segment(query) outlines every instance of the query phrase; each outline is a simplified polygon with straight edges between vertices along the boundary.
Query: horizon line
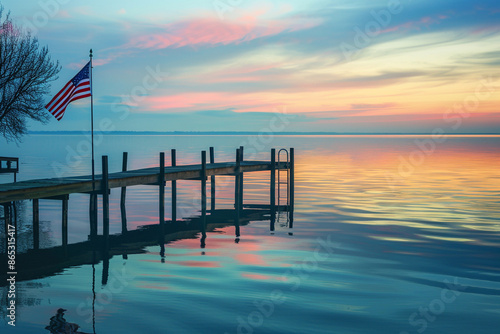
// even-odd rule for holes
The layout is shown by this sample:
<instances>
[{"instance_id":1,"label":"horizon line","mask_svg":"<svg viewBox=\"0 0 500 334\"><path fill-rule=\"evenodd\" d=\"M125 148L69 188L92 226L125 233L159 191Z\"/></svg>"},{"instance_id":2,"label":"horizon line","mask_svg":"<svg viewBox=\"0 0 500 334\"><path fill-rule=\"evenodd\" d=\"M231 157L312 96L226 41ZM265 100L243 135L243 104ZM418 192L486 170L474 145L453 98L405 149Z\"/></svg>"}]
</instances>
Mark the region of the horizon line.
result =
<instances>
[{"instance_id":1,"label":"horizon line","mask_svg":"<svg viewBox=\"0 0 500 334\"><path fill-rule=\"evenodd\" d=\"M270 133L273 135L281 136L292 135L335 135L339 136L346 135L351 135L376 136L374 135L401 136L407 135L416 136L479 136L500 136L500 133L444 133L439 135L430 133L416 132L399 133L379 132L370 133L368 132L339 132L305 131L300 132L296 131L289 131L285 132L280 132ZM127 134L140 135L144 134L159 135L247 135L262 134L262 131L150 131L128 130L122 131L98 131L102 134L113 135ZM28 131L28 135L32 134L36 135L51 134L69 134L67 135L77 134L90 133L90 130L84 131L73 130L61 131L49 131Z\"/></svg>"}]
</instances>

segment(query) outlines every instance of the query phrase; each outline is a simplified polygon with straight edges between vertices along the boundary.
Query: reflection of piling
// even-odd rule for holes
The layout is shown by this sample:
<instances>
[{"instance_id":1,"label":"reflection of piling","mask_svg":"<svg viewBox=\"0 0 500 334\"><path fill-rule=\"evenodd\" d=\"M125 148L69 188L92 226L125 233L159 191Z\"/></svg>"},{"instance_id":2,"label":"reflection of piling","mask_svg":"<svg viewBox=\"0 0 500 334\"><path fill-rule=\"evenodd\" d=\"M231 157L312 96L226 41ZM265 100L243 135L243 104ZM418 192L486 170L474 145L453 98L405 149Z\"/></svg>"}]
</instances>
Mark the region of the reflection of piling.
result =
<instances>
[{"instance_id":1,"label":"reflection of piling","mask_svg":"<svg viewBox=\"0 0 500 334\"><path fill-rule=\"evenodd\" d=\"M122 187L121 189L120 204L121 220L122 226L122 233L126 233L127 232L127 228L126 207L126 187ZM122 172L123 172L127 171L128 153L129 152L123 152L122 168Z\"/></svg>"},{"instance_id":2,"label":"reflection of piling","mask_svg":"<svg viewBox=\"0 0 500 334\"><path fill-rule=\"evenodd\" d=\"M9 225L11 224L10 211L10 202L3 204L4 215L3 219L4 219L5 242L5 254L8 254L8 241L9 237L8 233L9 229Z\"/></svg>"},{"instance_id":3,"label":"reflection of piling","mask_svg":"<svg viewBox=\"0 0 500 334\"><path fill-rule=\"evenodd\" d=\"M177 211L177 183L174 179L171 182L171 188L172 196L171 207L172 223L176 223ZM176 150L172 148L171 153L171 166L175 167L176 165Z\"/></svg>"},{"instance_id":4,"label":"reflection of piling","mask_svg":"<svg viewBox=\"0 0 500 334\"><path fill-rule=\"evenodd\" d=\"M215 195L216 197L215 175L212 175L211 178L211 210L212 212L215 211ZM215 158L214 147L210 147L209 153L210 155L210 164L214 164L215 162Z\"/></svg>"},{"instance_id":5,"label":"reflection of piling","mask_svg":"<svg viewBox=\"0 0 500 334\"><path fill-rule=\"evenodd\" d=\"M200 174L201 180L201 202L202 212L201 227L202 235L206 237L206 213L207 205L206 182L207 178L206 167L206 151L202 151L201 154L201 170Z\"/></svg>"},{"instance_id":6,"label":"reflection of piling","mask_svg":"<svg viewBox=\"0 0 500 334\"><path fill-rule=\"evenodd\" d=\"M62 244L64 248L65 252L67 250L68 240L68 205L69 195L67 195L62 198Z\"/></svg>"},{"instance_id":7,"label":"reflection of piling","mask_svg":"<svg viewBox=\"0 0 500 334\"><path fill-rule=\"evenodd\" d=\"M102 156L102 180L101 184L102 196L103 223L104 248L106 251L109 247L109 222L110 224L109 217L109 191L108 168L108 156Z\"/></svg>"},{"instance_id":8,"label":"reflection of piling","mask_svg":"<svg viewBox=\"0 0 500 334\"><path fill-rule=\"evenodd\" d=\"M4 218L3 216L4 221L5 241L5 255L9 254L9 251L13 251L9 247L9 239L14 240L15 249L17 249L18 235L17 213L16 206L16 202L6 202L2 204L4 211ZM9 228L9 225L14 227ZM12 270L6 270L9 271L14 271Z\"/></svg>"},{"instance_id":9,"label":"reflection of piling","mask_svg":"<svg viewBox=\"0 0 500 334\"><path fill-rule=\"evenodd\" d=\"M33 246L35 250L39 249L39 236L40 232L39 227L39 199L33 199L32 201L33 215Z\"/></svg>"},{"instance_id":10,"label":"reflection of piling","mask_svg":"<svg viewBox=\"0 0 500 334\"><path fill-rule=\"evenodd\" d=\"M109 263L110 255L108 249L104 249L102 254L103 260L103 268L101 281L102 285L106 285L108 283L109 273Z\"/></svg>"}]
</instances>

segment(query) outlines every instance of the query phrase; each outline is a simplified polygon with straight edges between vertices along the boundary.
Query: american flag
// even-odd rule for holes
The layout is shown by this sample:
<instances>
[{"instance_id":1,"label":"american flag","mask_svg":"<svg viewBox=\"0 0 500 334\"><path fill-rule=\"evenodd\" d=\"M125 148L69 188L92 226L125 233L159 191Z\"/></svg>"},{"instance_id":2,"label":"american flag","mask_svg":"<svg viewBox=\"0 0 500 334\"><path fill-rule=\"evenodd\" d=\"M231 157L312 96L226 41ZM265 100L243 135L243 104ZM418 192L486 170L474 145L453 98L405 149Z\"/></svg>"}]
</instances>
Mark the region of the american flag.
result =
<instances>
[{"instance_id":1,"label":"american flag","mask_svg":"<svg viewBox=\"0 0 500 334\"><path fill-rule=\"evenodd\" d=\"M61 120L67 107L71 102L91 96L90 75L90 61L79 73L64 86L45 107L58 121Z\"/></svg>"}]
</instances>

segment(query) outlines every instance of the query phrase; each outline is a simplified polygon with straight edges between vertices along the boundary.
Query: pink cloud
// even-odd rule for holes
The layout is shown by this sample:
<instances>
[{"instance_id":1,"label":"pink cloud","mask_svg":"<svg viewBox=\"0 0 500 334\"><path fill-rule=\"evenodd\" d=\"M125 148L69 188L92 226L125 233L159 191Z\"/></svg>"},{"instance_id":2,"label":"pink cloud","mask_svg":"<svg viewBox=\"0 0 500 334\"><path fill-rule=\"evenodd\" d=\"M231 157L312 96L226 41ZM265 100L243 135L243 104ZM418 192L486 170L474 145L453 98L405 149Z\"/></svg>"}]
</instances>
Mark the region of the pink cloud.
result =
<instances>
[{"instance_id":1,"label":"pink cloud","mask_svg":"<svg viewBox=\"0 0 500 334\"><path fill-rule=\"evenodd\" d=\"M386 33L393 32L401 30L408 30L412 29L419 30L424 26L428 27L433 24L438 24L443 20L449 18L448 16L443 15L439 15L438 18L433 18L428 16L424 17L417 21L412 21L408 22L392 27L390 27L386 29L381 31L381 33Z\"/></svg>"},{"instance_id":2,"label":"pink cloud","mask_svg":"<svg viewBox=\"0 0 500 334\"><path fill-rule=\"evenodd\" d=\"M56 17L61 18L67 19L72 17L71 16L67 10L59 10L56 16Z\"/></svg>"},{"instance_id":3,"label":"pink cloud","mask_svg":"<svg viewBox=\"0 0 500 334\"><path fill-rule=\"evenodd\" d=\"M183 111L220 110L234 109L238 112L253 111L258 111L269 112L283 104L269 98L265 93L240 93L208 92L194 92L192 93L182 93L174 95L160 96L148 96L143 99L140 104L140 110L144 110L150 112L158 112L162 113L170 111L175 112Z\"/></svg>"},{"instance_id":4,"label":"pink cloud","mask_svg":"<svg viewBox=\"0 0 500 334\"><path fill-rule=\"evenodd\" d=\"M480 34L484 34L496 32L500 31L500 25L496 24L492 24L492 25L480 27L470 32L475 35Z\"/></svg>"},{"instance_id":5,"label":"pink cloud","mask_svg":"<svg viewBox=\"0 0 500 334\"><path fill-rule=\"evenodd\" d=\"M200 104L220 104L220 102L228 99L228 94L215 92L202 92L200 93L184 93L176 95L164 96L150 97L146 98L143 104L149 105L151 110L163 110L167 109L188 108L193 108Z\"/></svg>"},{"instance_id":6,"label":"pink cloud","mask_svg":"<svg viewBox=\"0 0 500 334\"><path fill-rule=\"evenodd\" d=\"M255 65L233 66L229 68L225 67L203 75L198 74L185 76L188 80L201 80L207 83L225 83L230 82L234 83L241 82L259 82L273 80L280 80L285 79L277 74L269 71L280 68L284 64L274 63L261 65Z\"/></svg>"},{"instance_id":7,"label":"pink cloud","mask_svg":"<svg viewBox=\"0 0 500 334\"><path fill-rule=\"evenodd\" d=\"M157 32L143 34L132 37L129 43L121 47L124 48L155 49L176 48L187 46L238 44L267 36L276 35L285 31L294 31L301 30L313 27L321 23L317 20L302 20L298 19L290 20L283 20L268 22L258 22L258 15L250 15L241 18L236 22L221 21L214 18L202 18L186 20L164 25L156 26L152 28Z\"/></svg>"}]
</instances>

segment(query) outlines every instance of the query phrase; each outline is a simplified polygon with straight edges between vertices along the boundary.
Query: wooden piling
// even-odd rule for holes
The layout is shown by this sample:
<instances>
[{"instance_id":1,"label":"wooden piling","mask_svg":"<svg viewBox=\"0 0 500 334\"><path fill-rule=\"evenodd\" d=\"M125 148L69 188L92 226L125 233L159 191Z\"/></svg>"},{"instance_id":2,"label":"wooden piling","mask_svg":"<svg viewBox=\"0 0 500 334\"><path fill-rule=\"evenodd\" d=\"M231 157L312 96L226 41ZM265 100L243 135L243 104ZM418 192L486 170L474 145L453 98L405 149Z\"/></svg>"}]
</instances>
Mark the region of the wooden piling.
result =
<instances>
[{"instance_id":1,"label":"wooden piling","mask_svg":"<svg viewBox=\"0 0 500 334\"><path fill-rule=\"evenodd\" d=\"M89 209L90 231L90 239L94 241L96 240L97 234L97 228L98 222L97 215L98 205L97 207L98 198L97 194L93 191L90 195L89 205Z\"/></svg>"},{"instance_id":2,"label":"wooden piling","mask_svg":"<svg viewBox=\"0 0 500 334\"><path fill-rule=\"evenodd\" d=\"M276 151L273 147L273 149L271 149L271 163L270 186L270 208L271 210L270 215L271 213L270 222L270 231L274 231L275 222L276 216L276 197L275 193L276 189L276 155Z\"/></svg>"},{"instance_id":3,"label":"wooden piling","mask_svg":"<svg viewBox=\"0 0 500 334\"><path fill-rule=\"evenodd\" d=\"M207 178L206 171L206 151L202 151L201 154L201 170L200 174L201 180L201 204L202 212L201 227L202 235L205 236L206 234L206 213L207 205L206 182Z\"/></svg>"},{"instance_id":4,"label":"wooden piling","mask_svg":"<svg viewBox=\"0 0 500 334\"><path fill-rule=\"evenodd\" d=\"M161 151L160 155L159 180L158 179L159 187L159 221L161 232L162 235L164 233L165 215L165 153Z\"/></svg>"},{"instance_id":5,"label":"wooden piling","mask_svg":"<svg viewBox=\"0 0 500 334\"><path fill-rule=\"evenodd\" d=\"M33 248L36 250L40 249L39 248L39 233L40 235L39 226L39 199L34 199L32 200L33 218Z\"/></svg>"},{"instance_id":6,"label":"wooden piling","mask_svg":"<svg viewBox=\"0 0 500 334\"><path fill-rule=\"evenodd\" d=\"M244 182L244 174L242 173L241 172L239 177L240 181L240 185L239 189L240 193L239 200L240 200L239 207L240 212L243 208L243 197L244 192L243 188ZM243 162L244 160L244 147L242 146L240 146L240 162Z\"/></svg>"},{"instance_id":7,"label":"wooden piling","mask_svg":"<svg viewBox=\"0 0 500 334\"><path fill-rule=\"evenodd\" d=\"M65 250L68 244L68 206L69 194L62 199L62 244L64 248Z\"/></svg>"},{"instance_id":8,"label":"wooden piling","mask_svg":"<svg viewBox=\"0 0 500 334\"><path fill-rule=\"evenodd\" d=\"M235 178L235 200L234 198L235 204L234 203L235 213L235 226L237 230L236 235L238 238L239 234L240 211L240 190L241 182L240 184L241 170L240 164L241 162L241 158L240 160L241 153L240 149L236 149L236 157Z\"/></svg>"},{"instance_id":9,"label":"wooden piling","mask_svg":"<svg viewBox=\"0 0 500 334\"><path fill-rule=\"evenodd\" d=\"M172 180L171 183L171 188L172 196L171 207L172 223L176 222L177 212L177 189L176 184L178 183L174 180ZM172 148L171 153L171 166L176 166L176 150Z\"/></svg>"},{"instance_id":10,"label":"wooden piling","mask_svg":"<svg viewBox=\"0 0 500 334\"><path fill-rule=\"evenodd\" d=\"M212 175L211 178L211 212L214 212L215 210L215 202L216 190L215 175ZM209 153L210 155L210 164L214 164L215 162L215 158L214 147L210 147Z\"/></svg>"},{"instance_id":11,"label":"wooden piling","mask_svg":"<svg viewBox=\"0 0 500 334\"><path fill-rule=\"evenodd\" d=\"M290 148L290 156L289 177L289 199L290 197L289 204L289 228L293 228L294 206L294 184L295 176L294 178L295 173L294 168L294 148Z\"/></svg>"},{"instance_id":12,"label":"wooden piling","mask_svg":"<svg viewBox=\"0 0 500 334\"><path fill-rule=\"evenodd\" d=\"M103 221L103 226L104 248L106 251L109 247L109 222L110 224L109 217L109 196L108 163L108 156L102 156L102 179L101 183L102 199Z\"/></svg>"},{"instance_id":13,"label":"wooden piling","mask_svg":"<svg viewBox=\"0 0 500 334\"><path fill-rule=\"evenodd\" d=\"M126 233L128 229L127 228L126 207L126 187L122 187L121 189L120 204L121 217L122 229L122 234ZM123 152L122 169L123 172L127 171L128 157L128 152Z\"/></svg>"}]
</instances>

